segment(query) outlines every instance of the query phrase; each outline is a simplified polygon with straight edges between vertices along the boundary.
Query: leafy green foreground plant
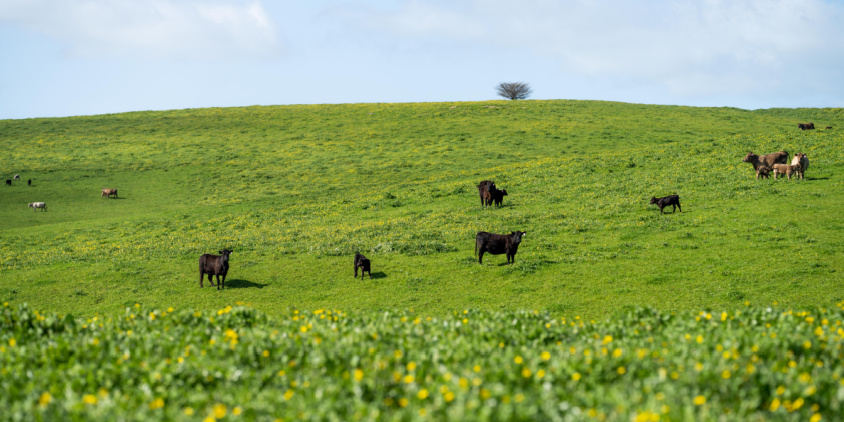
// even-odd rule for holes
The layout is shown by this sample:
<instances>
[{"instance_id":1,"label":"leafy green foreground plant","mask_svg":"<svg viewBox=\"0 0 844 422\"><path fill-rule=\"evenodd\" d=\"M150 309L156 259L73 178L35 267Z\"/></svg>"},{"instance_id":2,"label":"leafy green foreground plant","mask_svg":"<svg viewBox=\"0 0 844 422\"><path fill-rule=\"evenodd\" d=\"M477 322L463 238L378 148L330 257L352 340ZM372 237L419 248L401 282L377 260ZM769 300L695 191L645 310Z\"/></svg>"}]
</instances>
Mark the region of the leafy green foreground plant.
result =
<instances>
[{"instance_id":1,"label":"leafy green foreground plant","mask_svg":"<svg viewBox=\"0 0 844 422\"><path fill-rule=\"evenodd\" d=\"M117 318L77 319L4 304L0 312L0 417L4 420L398 420L715 420L841 420L844 395L844 309L844 302L833 309L791 310L750 306L735 311L669 314L639 307L598 323L531 312L493 312L466 310L444 318L423 317L412 312L363 312L354 316L336 311L290 311L284 318L273 318L246 306L226 307L215 312L186 310L152 310L136 305Z\"/></svg>"}]
</instances>

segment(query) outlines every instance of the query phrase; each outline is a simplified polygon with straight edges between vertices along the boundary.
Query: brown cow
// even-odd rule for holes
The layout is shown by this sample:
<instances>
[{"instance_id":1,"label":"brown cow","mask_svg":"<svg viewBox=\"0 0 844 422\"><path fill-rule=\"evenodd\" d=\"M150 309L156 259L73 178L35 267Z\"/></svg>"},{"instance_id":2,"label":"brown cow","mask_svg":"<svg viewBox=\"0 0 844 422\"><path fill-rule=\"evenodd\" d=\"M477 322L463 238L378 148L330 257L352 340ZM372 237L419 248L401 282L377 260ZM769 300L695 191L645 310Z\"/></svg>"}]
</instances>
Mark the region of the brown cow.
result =
<instances>
[{"instance_id":1,"label":"brown cow","mask_svg":"<svg viewBox=\"0 0 844 422\"><path fill-rule=\"evenodd\" d=\"M789 154L785 151L779 151L779 152L762 155L757 155L751 152L749 152L743 160L743 162L750 162L753 166L754 170L757 170L759 166L763 165L772 169L775 163L788 164Z\"/></svg>"},{"instance_id":2,"label":"brown cow","mask_svg":"<svg viewBox=\"0 0 844 422\"><path fill-rule=\"evenodd\" d=\"M488 202L491 202L490 190L495 188L494 182L487 180L485 180L480 182L477 186L482 207L489 205Z\"/></svg>"},{"instance_id":3,"label":"brown cow","mask_svg":"<svg viewBox=\"0 0 844 422\"><path fill-rule=\"evenodd\" d=\"M777 179L779 174L785 174L790 181L793 174L799 179L802 178L800 174L800 164L795 165L781 164L776 164L773 166L774 178Z\"/></svg>"},{"instance_id":4,"label":"brown cow","mask_svg":"<svg viewBox=\"0 0 844 422\"><path fill-rule=\"evenodd\" d=\"M113 194L116 199L118 195L117 189L102 188L102 192L101 197L107 197L107 199L111 197Z\"/></svg>"},{"instance_id":5,"label":"brown cow","mask_svg":"<svg viewBox=\"0 0 844 422\"><path fill-rule=\"evenodd\" d=\"M815 129L814 124L810 122L810 123L803 124L805 123L799 123L798 126L801 130L813 130Z\"/></svg>"},{"instance_id":6,"label":"brown cow","mask_svg":"<svg viewBox=\"0 0 844 422\"><path fill-rule=\"evenodd\" d=\"M478 255L479 261L482 265L482 257L485 252L495 255L502 254L506 254L508 266L515 262L515 254L517 253L518 247L525 232L515 231L508 235L494 234L486 232L478 232L476 238L475 253Z\"/></svg>"}]
</instances>

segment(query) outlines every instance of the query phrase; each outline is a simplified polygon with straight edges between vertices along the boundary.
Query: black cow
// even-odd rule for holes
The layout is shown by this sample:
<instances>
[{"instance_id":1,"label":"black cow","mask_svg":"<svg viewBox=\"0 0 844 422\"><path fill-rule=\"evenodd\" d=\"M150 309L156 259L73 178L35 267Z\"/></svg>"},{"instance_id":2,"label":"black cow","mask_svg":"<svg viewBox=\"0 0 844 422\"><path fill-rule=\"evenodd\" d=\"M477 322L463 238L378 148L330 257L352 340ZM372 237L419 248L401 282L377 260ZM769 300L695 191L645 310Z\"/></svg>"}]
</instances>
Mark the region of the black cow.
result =
<instances>
[{"instance_id":1,"label":"black cow","mask_svg":"<svg viewBox=\"0 0 844 422\"><path fill-rule=\"evenodd\" d=\"M370 276L370 279L372 279L371 268L371 264L370 260L360 253L356 252L354 259L354 275L356 279L359 267L361 270L361 279L363 280L365 272L368 272Z\"/></svg>"},{"instance_id":2,"label":"black cow","mask_svg":"<svg viewBox=\"0 0 844 422\"><path fill-rule=\"evenodd\" d=\"M27 182L28 186L31 186L32 182L32 181L30 178Z\"/></svg>"},{"instance_id":3,"label":"black cow","mask_svg":"<svg viewBox=\"0 0 844 422\"><path fill-rule=\"evenodd\" d=\"M7 186L11 186L12 184L12 180L8 179L7 179L5 183Z\"/></svg>"},{"instance_id":4,"label":"black cow","mask_svg":"<svg viewBox=\"0 0 844 422\"><path fill-rule=\"evenodd\" d=\"M212 286L215 286L212 276L217 275L217 289L219 290L224 287L224 283L229 267L230 254L234 251L225 249L218 252L222 255L202 254L199 260L200 284L201 289L203 286L203 279L205 274L208 274L208 279ZM222 281L219 279L222 275Z\"/></svg>"},{"instance_id":5,"label":"black cow","mask_svg":"<svg viewBox=\"0 0 844 422\"><path fill-rule=\"evenodd\" d=\"M478 255L479 261L482 265L482 257L485 252L495 255L502 254L506 254L508 266L515 262L515 254L517 253L518 247L525 232L515 231L507 235L495 234L484 232L478 232L476 238L475 253Z\"/></svg>"},{"instance_id":6,"label":"black cow","mask_svg":"<svg viewBox=\"0 0 844 422\"><path fill-rule=\"evenodd\" d=\"M799 123L798 126L801 130L814 130L815 128L814 124L810 122L810 123L803 124L805 123Z\"/></svg>"},{"instance_id":7,"label":"black cow","mask_svg":"<svg viewBox=\"0 0 844 422\"><path fill-rule=\"evenodd\" d=\"M485 204L488 205L487 201L491 202L490 190L495 188L494 182L488 180L484 180L477 185L479 191L480 201L483 208Z\"/></svg>"},{"instance_id":8,"label":"black cow","mask_svg":"<svg viewBox=\"0 0 844 422\"><path fill-rule=\"evenodd\" d=\"M682 213L682 211L679 199L679 195L675 194L660 198L652 197L649 204L656 204L659 206L661 214L664 214L663 209L669 205L673 207L672 210L674 213L678 207Z\"/></svg>"},{"instance_id":9,"label":"black cow","mask_svg":"<svg viewBox=\"0 0 844 422\"><path fill-rule=\"evenodd\" d=\"M494 203L499 208L502 204L503 200L503 196L509 195L506 190L499 190L493 186L489 193L490 193L490 199L487 204L488 206Z\"/></svg>"}]
</instances>

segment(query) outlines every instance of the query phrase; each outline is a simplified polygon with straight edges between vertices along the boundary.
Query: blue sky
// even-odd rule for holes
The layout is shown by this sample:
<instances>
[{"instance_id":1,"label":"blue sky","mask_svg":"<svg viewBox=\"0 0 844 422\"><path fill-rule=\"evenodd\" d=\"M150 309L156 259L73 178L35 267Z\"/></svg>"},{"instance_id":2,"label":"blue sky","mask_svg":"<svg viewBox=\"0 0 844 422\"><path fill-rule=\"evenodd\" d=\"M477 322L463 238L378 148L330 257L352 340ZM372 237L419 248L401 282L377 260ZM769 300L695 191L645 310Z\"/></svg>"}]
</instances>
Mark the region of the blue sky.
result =
<instances>
[{"instance_id":1,"label":"blue sky","mask_svg":"<svg viewBox=\"0 0 844 422\"><path fill-rule=\"evenodd\" d=\"M595 1L510 0L356 1L313 0L289 1L207 0L2 0L0 8L0 119L85 115L147 110L287 104L390 102L469 101L496 99L495 87L499 82L524 81L533 87L532 99L589 99L655 104L738 107L748 109L779 107L844 107L844 2L824 0L617 0Z\"/></svg>"}]
</instances>

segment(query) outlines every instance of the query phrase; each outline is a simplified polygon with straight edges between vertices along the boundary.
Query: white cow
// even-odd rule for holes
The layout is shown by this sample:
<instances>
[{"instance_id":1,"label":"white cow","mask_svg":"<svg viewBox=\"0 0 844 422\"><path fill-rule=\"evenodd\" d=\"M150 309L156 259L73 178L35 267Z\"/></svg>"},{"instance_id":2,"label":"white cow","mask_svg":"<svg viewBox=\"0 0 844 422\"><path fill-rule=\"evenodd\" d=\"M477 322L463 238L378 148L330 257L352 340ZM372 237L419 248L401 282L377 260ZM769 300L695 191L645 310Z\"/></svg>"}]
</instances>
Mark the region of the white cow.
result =
<instances>
[{"instance_id":1,"label":"white cow","mask_svg":"<svg viewBox=\"0 0 844 422\"><path fill-rule=\"evenodd\" d=\"M804 176L805 171L809 165L809 161L805 153L798 153L794 155L794 156L791 162L792 165L800 165L800 176L801 180Z\"/></svg>"},{"instance_id":2,"label":"white cow","mask_svg":"<svg viewBox=\"0 0 844 422\"><path fill-rule=\"evenodd\" d=\"M46 211L46 203L44 202L35 202L33 203L29 203L28 206L29 207L33 208L34 211L37 211L38 208L43 209L41 210Z\"/></svg>"}]
</instances>

